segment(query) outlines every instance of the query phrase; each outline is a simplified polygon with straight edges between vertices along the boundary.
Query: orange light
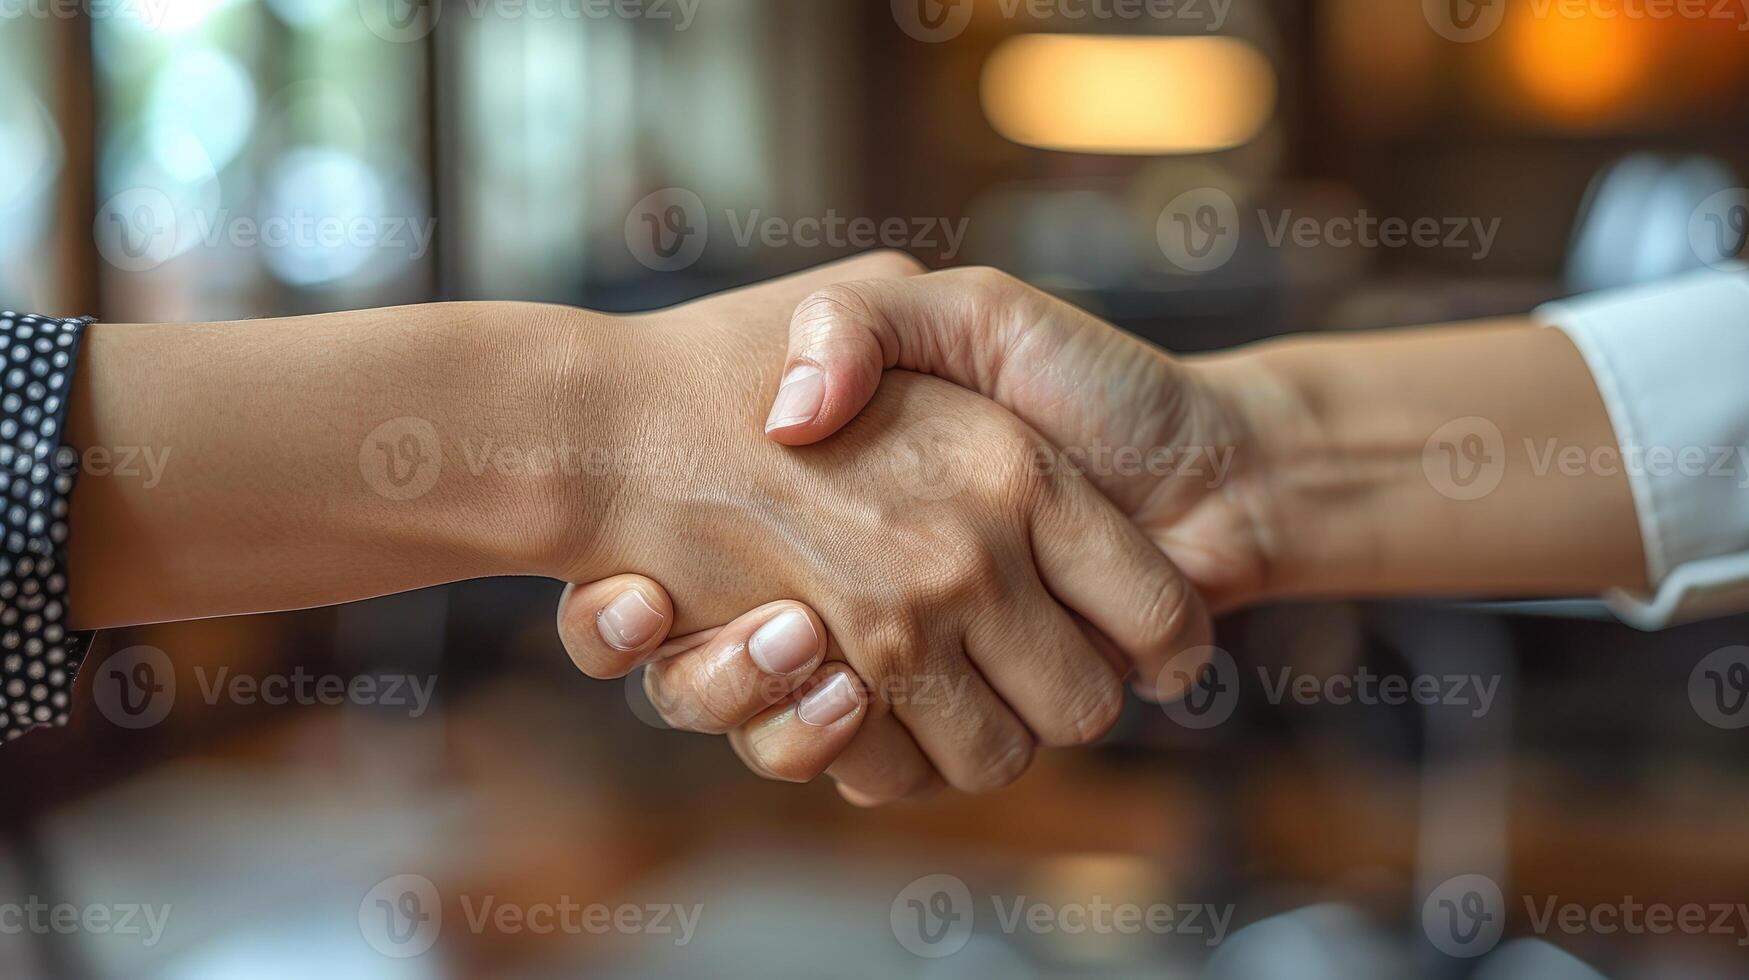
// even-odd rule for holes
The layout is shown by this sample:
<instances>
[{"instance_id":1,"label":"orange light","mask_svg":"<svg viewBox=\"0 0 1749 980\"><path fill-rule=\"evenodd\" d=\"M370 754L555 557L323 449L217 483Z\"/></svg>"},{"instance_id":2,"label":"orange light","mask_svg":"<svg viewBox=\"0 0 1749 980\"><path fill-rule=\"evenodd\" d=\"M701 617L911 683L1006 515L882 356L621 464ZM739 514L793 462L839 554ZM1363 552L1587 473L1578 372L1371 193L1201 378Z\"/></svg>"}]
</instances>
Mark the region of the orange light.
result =
<instances>
[{"instance_id":1,"label":"orange light","mask_svg":"<svg viewBox=\"0 0 1749 980\"><path fill-rule=\"evenodd\" d=\"M1029 34L1008 39L995 50L984 67L981 91L984 110L993 127L1006 138L1028 146L1089 153L1152 154L1207 152L1241 145L1256 137L1272 116L1277 93L1274 69L1258 50L1244 41L1225 37L1161 37Z\"/></svg>"},{"instance_id":2,"label":"orange light","mask_svg":"<svg viewBox=\"0 0 1749 980\"><path fill-rule=\"evenodd\" d=\"M1587 122L1616 117L1644 97L1652 61L1646 22L1575 11L1572 16L1555 7L1538 16L1533 6L1522 6L1510 26L1509 55L1512 71L1536 107L1552 117L1571 122Z\"/></svg>"}]
</instances>

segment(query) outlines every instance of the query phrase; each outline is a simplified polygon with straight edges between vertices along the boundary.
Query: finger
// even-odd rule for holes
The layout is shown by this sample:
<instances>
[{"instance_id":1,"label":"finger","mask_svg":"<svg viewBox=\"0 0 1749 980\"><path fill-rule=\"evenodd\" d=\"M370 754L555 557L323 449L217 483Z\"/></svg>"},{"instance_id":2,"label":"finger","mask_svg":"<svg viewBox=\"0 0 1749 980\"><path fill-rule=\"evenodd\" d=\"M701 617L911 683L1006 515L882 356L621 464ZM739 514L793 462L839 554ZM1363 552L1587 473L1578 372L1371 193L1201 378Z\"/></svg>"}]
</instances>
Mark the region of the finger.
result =
<instances>
[{"instance_id":1,"label":"finger","mask_svg":"<svg viewBox=\"0 0 1749 980\"><path fill-rule=\"evenodd\" d=\"M1033 512L1033 547L1043 583L1062 604L1076 611L1122 651L1135 671L1131 685L1143 696L1159 701L1161 693L1156 690L1162 670L1178 651L1209 644L1212 634L1211 618L1201 597L1172 562L1078 474L1059 470L1054 480L1054 491L1045 495Z\"/></svg>"},{"instance_id":2,"label":"finger","mask_svg":"<svg viewBox=\"0 0 1749 980\"><path fill-rule=\"evenodd\" d=\"M557 617L559 635L574 664L585 674L598 679L619 678L650 658L666 638L674 619L672 602L662 586L644 576L625 574L587 584L567 584L559 603Z\"/></svg>"},{"instance_id":3,"label":"finger","mask_svg":"<svg viewBox=\"0 0 1749 980\"><path fill-rule=\"evenodd\" d=\"M676 729L717 734L739 726L758 712L786 697L808 680L827 654L826 630L815 613L803 603L783 600L759 607L718 630L697 647L651 663L644 673L645 689L653 706L667 723Z\"/></svg>"},{"instance_id":4,"label":"finger","mask_svg":"<svg viewBox=\"0 0 1749 980\"><path fill-rule=\"evenodd\" d=\"M934 643L927 673L919 674L874 670L866 672L870 683L881 685L880 694L891 703L893 716L903 723L922 752L949 785L966 792L989 792L1009 785L1029 767L1036 744L1032 733L995 691L964 654L962 641L956 639Z\"/></svg>"},{"instance_id":5,"label":"finger","mask_svg":"<svg viewBox=\"0 0 1749 980\"><path fill-rule=\"evenodd\" d=\"M1010 602L974 620L966 635L967 654L991 685L1045 746L1087 745L1106 735L1122 713L1124 693L1121 675L1093 645L1071 617L1036 579Z\"/></svg>"},{"instance_id":6,"label":"finger","mask_svg":"<svg viewBox=\"0 0 1749 980\"><path fill-rule=\"evenodd\" d=\"M866 691L854 671L840 661L825 664L797 691L730 732L730 743L749 769L766 778L794 782L808 782L825 770L853 740L868 710Z\"/></svg>"},{"instance_id":7,"label":"finger","mask_svg":"<svg viewBox=\"0 0 1749 980\"><path fill-rule=\"evenodd\" d=\"M905 727L889 713L873 714L864 721L860 731L826 771L837 782L840 795L856 806L871 807L908 799L921 799L938 792L946 783L925 756Z\"/></svg>"},{"instance_id":8,"label":"finger","mask_svg":"<svg viewBox=\"0 0 1749 980\"><path fill-rule=\"evenodd\" d=\"M1014 314L1022 292L1018 282L981 270L955 270L917 277L830 283L802 300L792 317L785 369L766 424L767 436L786 445L806 445L831 435L862 410L877 389L885 369L898 367L935 375L990 396L1009 332L1001 328Z\"/></svg>"}]
</instances>

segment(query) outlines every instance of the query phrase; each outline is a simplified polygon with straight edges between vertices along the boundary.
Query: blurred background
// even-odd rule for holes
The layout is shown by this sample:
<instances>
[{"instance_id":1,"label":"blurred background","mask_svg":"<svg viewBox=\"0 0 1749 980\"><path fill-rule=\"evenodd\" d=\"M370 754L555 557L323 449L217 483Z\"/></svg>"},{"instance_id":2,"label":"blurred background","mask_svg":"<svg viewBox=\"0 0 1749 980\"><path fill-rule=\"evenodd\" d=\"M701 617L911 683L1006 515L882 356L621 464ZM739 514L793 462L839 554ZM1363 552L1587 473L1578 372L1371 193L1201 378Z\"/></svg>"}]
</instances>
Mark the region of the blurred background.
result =
<instances>
[{"instance_id":1,"label":"blurred background","mask_svg":"<svg viewBox=\"0 0 1749 980\"><path fill-rule=\"evenodd\" d=\"M1220 624L1231 662L1184 711L1133 704L1118 731L1095 751L1050 752L1011 790L863 813L823 786L768 785L745 773L722 740L662 731L635 683L591 683L573 670L552 628L556 584L487 580L321 611L128 630L103 636L82 673L70 730L37 733L1 754L0 975L11 977L1075 976L1624 978L1749 976L1749 742L1749 618L1637 634L1588 604L1302 604L1250 611ZM1631 0L220 0L0 0L0 307L132 321L230 319L448 299L529 298L623 311L653 308L879 246L902 248L931 265L996 264L1176 351L1223 347L1289 331L1358 329L1513 313L1576 291L1654 280L1738 254L1749 231L1749 18L1742 3ZM1281 696L1263 682L1285 670L1319 679L1474 679L1490 700Z\"/></svg>"}]
</instances>

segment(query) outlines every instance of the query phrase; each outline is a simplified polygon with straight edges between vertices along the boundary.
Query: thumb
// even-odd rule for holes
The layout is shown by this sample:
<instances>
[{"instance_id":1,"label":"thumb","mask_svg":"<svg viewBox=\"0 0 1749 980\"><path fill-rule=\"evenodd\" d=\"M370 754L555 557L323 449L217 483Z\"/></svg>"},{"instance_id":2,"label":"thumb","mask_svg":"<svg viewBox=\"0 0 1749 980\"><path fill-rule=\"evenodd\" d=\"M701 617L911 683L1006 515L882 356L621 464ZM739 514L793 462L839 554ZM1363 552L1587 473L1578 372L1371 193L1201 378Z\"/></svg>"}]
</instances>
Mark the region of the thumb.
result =
<instances>
[{"instance_id":1,"label":"thumb","mask_svg":"<svg viewBox=\"0 0 1749 980\"><path fill-rule=\"evenodd\" d=\"M990 322L1003 314L1005 304L985 288L997 275L986 270L965 269L900 279L864 280L831 284L807 296L792 316L786 366L764 430L772 440L788 445L807 445L833 434L863 409L878 387L884 370L895 367L932 374L986 394L982 382L992 381L981 366L1001 363L1001 352L990 348L1000 343Z\"/></svg>"}]
</instances>

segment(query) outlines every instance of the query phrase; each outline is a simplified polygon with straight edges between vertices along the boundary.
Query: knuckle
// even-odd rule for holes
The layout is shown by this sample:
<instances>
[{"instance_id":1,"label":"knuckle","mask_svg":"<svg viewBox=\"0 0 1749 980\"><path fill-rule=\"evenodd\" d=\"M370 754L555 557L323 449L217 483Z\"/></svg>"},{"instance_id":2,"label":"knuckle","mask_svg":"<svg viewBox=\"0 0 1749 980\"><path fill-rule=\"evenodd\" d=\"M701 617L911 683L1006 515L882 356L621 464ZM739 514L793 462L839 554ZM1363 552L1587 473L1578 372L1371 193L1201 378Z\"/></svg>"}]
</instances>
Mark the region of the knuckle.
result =
<instances>
[{"instance_id":1,"label":"knuckle","mask_svg":"<svg viewBox=\"0 0 1749 980\"><path fill-rule=\"evenodd\" d=\"M739 693L717 679L682 673L663 664L652 664L645 672L646 695L666 723L677 729L708 734L720 734L738 725L742 715Z\"/></svg>"},{"instance_id":2,"label":"knuckle","mask_svg":"<svg viewBox=\"0 0 1749 980\"><path fill-rule=\"evenodd\" d=\"M1151 593L1148 599L1139 606L1136 613L1137 640L1144 649L1155 651L1167 649L1174 645L1185 632L1192 606L1192 598L1186 583L1175 576L1161 588Z\"/></svg>"},{"instance_id":3,"label":"knuckle","mask_svg":"<svg viewBox=\"0 0 1749 980\"><path fill-rule=\"evenodd\" d=\"M845 622L848 628L842 635L855 637L853 644L845 650L845 660L879 703L886 700L878 693L890 689L894 679L929 667L932 661L928 630L929 612L920 601L914 585L894 593L892 602L871 602L859 604L855 611L845 615L835 615L834 622Z\"/></svg>"},{"instance_id":4,"label":"knuckle","mask_svg":"<svg viewBox=\"0 0 1749 980\"><path fill-rule=\"evenodd\" d=\"M755 770L766 778L778 781L799 783L808 782L820 775L829 760L820 758L818 754L778 736L775 731L753 733L748 740L749 751L756 761Z\"/></svg>"},{"instance_id":5,"label":"knuckle","mask_svg":"<svg viewBox=\"0 0 1749 980\"><path fill-rule=\"evenodd\" d=\"M953 270L945 274L955 277L960 288L970 290L972 295L980 301L990 303L1001 303L1011 297L1019 290L1024 288L1024 284L1010 274L990 266L972 266Z\"/></svg>"},{"instance_id":6,"label":"knuckle","mask_svg":"<svg viewBox=\"0 0 1749 980\"><path fill-rule=\"evenodd\" d=\"M1070 720L1071 737L1059 744L1070 746L1082 746L1091 744L1103 738L1115 727L1122 715L1124 704L1124 693L1122 685L1115 677L1110 677L1098 685L1087 697L1086 701L1075 710Z\"/></svg>"},{"instance_id":7,"label":"knuckle","mask_svg":"<svg viewBox=\"0 0 1749 980\"><path fill-rule=\"evenodd\" d=\"M944 532L938 537L932 556L916 564L916 601L920 617L934 619L936 610L961 609L997 598L1002 592L1003 567L990 543L978 535L964 532Z\"/></svg>"},{"instance_id":8,"label":"knuckle","mask_svg":"<svg viewBox=\"0 0 1749 980\"><path fill-rule=\"evenodd\" d=\"M867 324L876 323L873 303L865 288L860 283L835 283L814 291L799 304L793 316L792 323L806 338L815 339L830 332L832 328L847 320Z\"/></svg>"},{"instance_id":9,"label":"knuckle","mask_svg":"<svg viewBox=\"0 0 1749 980\"><path fill-rule=\"evenodd\" d=\"M996 506L1009 513L1023 513L1050 501L1059 489L1044 455L1049 450L1022 420L1005 412L985 418L978 440L982 450L978 458L984 462L973 471L981 477L983 493Z\"/></svg>"},{"instance_id":10,"label":"knuckle","mask_svg":"<svg viewBox=\"0 0 1749 980\"><path fill-rule=\"evenodd\" d=\"M867 253L858 260L859 267L877 276L899 277L919 274L927 270L927 266L908 253L895 249L882 249Z\"/></svg>"}]
</instances>

